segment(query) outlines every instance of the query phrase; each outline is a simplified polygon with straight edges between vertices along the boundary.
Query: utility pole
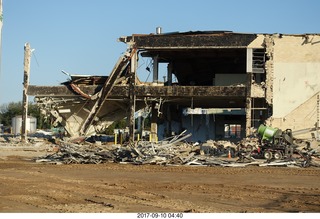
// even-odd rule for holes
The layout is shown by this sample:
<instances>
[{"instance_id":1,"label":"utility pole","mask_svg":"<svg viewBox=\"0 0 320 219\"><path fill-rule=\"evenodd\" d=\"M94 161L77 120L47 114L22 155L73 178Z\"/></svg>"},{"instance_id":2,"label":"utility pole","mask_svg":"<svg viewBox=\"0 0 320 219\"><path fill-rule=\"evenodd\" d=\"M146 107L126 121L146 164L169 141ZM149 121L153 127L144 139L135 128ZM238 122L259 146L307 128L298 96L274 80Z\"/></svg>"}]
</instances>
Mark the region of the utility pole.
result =
<instances>
[{"instance_id":1,"label":"utility pole","mask_svg":"<svg viewBox=\"0 0 320 219\"><path fill-rule=\"evenodd\" d=\"M27 93L29 82L30 65L31 57L31 51L30 44L28 43L26 43L24 47L24 66L23 89L23 99L22 120L21 137L21 141L24 143L28 142L27 141L27 128L28 108L28 97Z\"/></svg>"},{"instance_id":2,"label":"utility pole","mask_svg":"<svg viewBox=\"0 0 320 219\"><path fill-rule=\"evenodd\" d=\"M131 58L130 72L129 87L129 94L130 100L129 105L130 103L129 114L129 141L130 139L133 143L135 140L135 116L136 100L135 89L136 81L137 61L137 51L135 50L133 50Z\"/></svg>"}]
</instances>

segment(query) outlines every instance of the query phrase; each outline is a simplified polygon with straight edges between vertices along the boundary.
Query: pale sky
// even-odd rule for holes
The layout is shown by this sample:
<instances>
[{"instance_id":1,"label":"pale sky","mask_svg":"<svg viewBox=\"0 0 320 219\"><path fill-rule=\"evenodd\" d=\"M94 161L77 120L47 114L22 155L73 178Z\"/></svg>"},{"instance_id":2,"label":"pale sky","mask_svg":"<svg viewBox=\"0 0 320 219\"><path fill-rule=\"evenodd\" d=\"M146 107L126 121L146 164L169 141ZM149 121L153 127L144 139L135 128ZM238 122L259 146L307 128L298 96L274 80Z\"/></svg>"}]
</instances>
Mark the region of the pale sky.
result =
<instances>
[{"instance_id":1,"label":"pale sky","mask_svg":"<svg viewBox=\"0 0 320 219\"><path fill-rule=\"evenodd\" d=\"M67 76L61 73L61 70L74 74L108 75L121 54L126 50L126 45L117 41L118 37L139 33L149 34L155 32L158 26L162 27L162 32L178 32L216 30L224 30L249 33L280 33L289 34L320 33L320 0L314 0L269 0L265 1L251 0L195 0L165 0L159 1L141 0L131 1L93 0L88 1L82 0L3 0L3 16L0 85L0 104L22 101L24 45L28 41L34 51L31 58L30 85L58 85L67 80ZM147 78L147 72L141 71L140 78ZM31 102L33 97L28 97Z\"/></svg>"}]
</instances>

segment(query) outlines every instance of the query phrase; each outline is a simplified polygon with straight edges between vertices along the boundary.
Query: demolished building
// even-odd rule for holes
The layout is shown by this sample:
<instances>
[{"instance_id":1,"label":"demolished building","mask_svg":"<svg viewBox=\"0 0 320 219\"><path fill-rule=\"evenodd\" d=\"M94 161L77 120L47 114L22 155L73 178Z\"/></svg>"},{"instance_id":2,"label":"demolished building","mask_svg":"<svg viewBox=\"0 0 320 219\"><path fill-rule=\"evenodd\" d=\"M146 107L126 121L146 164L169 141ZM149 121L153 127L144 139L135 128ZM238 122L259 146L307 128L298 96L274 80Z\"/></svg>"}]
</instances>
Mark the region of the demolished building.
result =
<instances>
[{"instance_id":1,"label":"demolished building","mask_svg":"<svg viewBox=\"0 0 320 219\"><path fill-rule=\"evenodd\" d=\"M119 41L127 44L127 51L119 59L109 76L71 75L70 80L58 86L50 86L28 85L27 95L34 96L43 113L54 118L56 124L63 125L70 137L88 136L103 132L113 122L124 118L128 119L130 138L135 141L135 132L141 132L135 119L135 113L141 110L151 113L151 140L160 140L185 130L192 135L189 141L204 141L211 139L236 141L248 136L263 123L283 129L290 128L294 131L308 130L299 137L310 138L310 130L317 130L312 133L318 137L317 132L319 126L320 56L320 34L272 34L238 33L227 31L207 31L162 33L158 31L154 34L134 34L130 36L120 37ZM147 67L152 74L152 82L141 82L137 73L140 59L149 59L152 67ZM166 66L164 79L159 79L161 66Z\"/></svg>"}]
</instances>

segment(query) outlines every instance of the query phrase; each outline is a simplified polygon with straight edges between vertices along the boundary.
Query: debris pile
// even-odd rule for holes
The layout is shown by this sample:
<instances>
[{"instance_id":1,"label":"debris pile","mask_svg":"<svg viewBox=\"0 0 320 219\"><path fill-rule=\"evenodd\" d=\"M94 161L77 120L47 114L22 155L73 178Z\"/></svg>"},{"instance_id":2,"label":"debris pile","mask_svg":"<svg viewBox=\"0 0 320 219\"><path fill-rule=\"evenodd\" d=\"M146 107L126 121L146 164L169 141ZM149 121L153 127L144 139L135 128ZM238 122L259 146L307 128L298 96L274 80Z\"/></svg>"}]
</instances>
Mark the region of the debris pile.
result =
<instances>
[{"instance_id":1,"label":"debris pile","mask_svg":"<svg viewBox=\"0 0 320 219\"><path fill-rule=\"evenodd\" d=\"M56 137L54 133L46 131L41 130L37 130L36 132L29 134L28 133L28 137L27 142L22 143L21 141L21 137L20 135L8 134L1 134L0 137L0 145L3 146L9 145L12 146L32 146L37 143L39 142L48 143L50 142L55 143L55 141Z\"/></svg>"},{"instance_id":2,"label":"debris pile","mask_svg":"<svg viewBox=\"0 0 320 219\"><path fill-rule=\"evenodd\" d=\"M57 149L56 139L53 133L39 130L37 132L29 134L26 142L21 142L21 135L7 134L0 134L0 155L1 159L8 156L17 156L26 157L35 156L46 153L46 154L51 153L56 153Z\"/></svg>"},{"instance_id":3,"label":"debris pile","mask_svg":"<svg viewBox=\"0 0 320 219\"><path fill-rule=\"evenodd\" d=\"M184 133L156 143L144 141L134 142L129 142L124 145L96 144L92 143L81 144L77 144L69 142L61 141L58 149L54 153L41 157L36 158L36 162L42 162L54 164L95 164L111 162L120 163L128 163L136 165L146 164L167 165L188 165L209 166L242 167L250 165L263 166L293 166L304 167L313 166L320 167L320 150L310 149L300 153L296 156L289 159L273 160L268 160L257 157L255 152L258 148L258 140L254 138L245 139L237 144L227 141L216 141L210 140L203 143L196 143L192 144L185 141L191 134L186 135Z\"/></svg>"}]
</instances>

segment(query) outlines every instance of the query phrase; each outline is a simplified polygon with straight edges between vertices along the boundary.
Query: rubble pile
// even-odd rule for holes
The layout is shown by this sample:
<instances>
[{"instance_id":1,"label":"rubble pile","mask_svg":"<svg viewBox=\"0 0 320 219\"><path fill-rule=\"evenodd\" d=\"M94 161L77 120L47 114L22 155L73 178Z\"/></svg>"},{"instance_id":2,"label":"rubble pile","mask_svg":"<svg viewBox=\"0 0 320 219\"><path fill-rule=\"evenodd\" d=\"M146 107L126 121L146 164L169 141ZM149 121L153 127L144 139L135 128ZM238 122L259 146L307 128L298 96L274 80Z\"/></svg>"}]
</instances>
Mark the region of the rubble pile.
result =
<instances>
[{"instance_id":1,"label":"rubble pile","mask_svg":"<svg viewBox=\"0 0 320 219\"><path fill-rule=\"evenodd\" d=\"M238 167L244 167L249 165L262 166L287 166L304 167L313 166L320 167L320 153L316 150L304 152L308 154L310 159L306 160L304 156L293 157L289 159L275 160L269 160L256 158L254 153L257 148L257 139L251 138L245 139L237 144L227 141L216 141L210 140L201 144L197 142L192 144L185 141L191 135L185 135L181 134L156 143L144 141L132 142L122 145L98 144L93 143L79 144L63 141L60 142L59 149L54 153L44 156L36 158L35 161L39 163L42 162L54 164L95 164L111 162L120 163L128 163L136 165L148 164L163 165L186 165L209 166Z\"/></svg>"},{"instance_id":2,"label":"rubble pile","mask_svg":"<svg viewBox=\"0 0 320 219\"><path fill-rule=\"evenodd\" d=\"M131 144L124 146L114 146L110 145L105 147L104 146L88 145L81 145L66 143L62 144L57 152L41 157L39 157L34 161L39 162L44 162L54 164L94 164L110 162L123 163L129 163L137 165L144 164L171 165L203 165L207 166L228 164L232 161L222 160L215 157L202 154L199 145L194 146L187 143L174 144L168 145L165 144L161 145L148 142L141 142L137 145Z\"/></svg>"},{"instance_id":3,"label":"rubble pile","mask_svg":"<svg viewBox=\"0 0 320 219\"><path fill-rule=\"evenodd\" d=\"M81 145L68 142L62 142L58 152L37 159L36 162L46 162L59 164L82 163L93 163L95 164L109 162L140 164L151 164L172 165L176 164L178 165L195 163L197 159L193 156L200 154L200 145L190 145L182 140L190 136L185 136L181 135L171 139L171 140L162 141L157 143L142 141L135 143L128 142L126 145L108 145L86 144Z\"/></svg>"},{"instance_id":4,"label":"rubble pile","mask_svg":"<svg viewBox=\"0 0 320 219\"><path fill-rule=\"evenodd\" d=\"M193 143L185 141L192 135L183 133L157 142L142 141L134 142L127 142L123 144L116 144L99 141L87 141L83 138L75 139L62 139L47 132L38 132L28 137L28 143L22 143L19 136L0 136L0 146L6 151L10 150L14 151L19 150L28 151L32 150L38 152L43 151L47 152L45 156L36 157L34 161L39 163L62 164L95 164L111 162L120 163L128 163L136 165L148 164L161 165L192 165L203 166L244 167L249 165L262 166L274 166L309 167L309 166L320 167L320 151L319 142L315 140L311 141L303 141L296 138L293 143L295 149L293 156L286 156L279 158L266 159L262 150L261 142L259 138L254 136L243 139L236 143L229 141L222 140L218 141L212 140L208 140L202 143L198 142Z\"/></svg>"},{"instance_id":5,"label":"rubble pile","mask_svg":"<svg viewBox=\"0 0 320 219\"><path fill-rule=\"evenodd\" d=\"M20 135L8 134L1 134L0 137L0 145L3 146L9 145L12 146L32 146L37 143L40 142L47 143L51 142L54 143L55 139L55 137L53 133L44 131L42 130L37 130L35 133L29 134L28 133L28 137L27 142L21 142L21 137Z\"/></svg>"},{"instance_id":6,"label":"rubble pile","mask_svg":"<svg viewBox=\"0 0 320 219\"><path fill-rule=\"evenodd\" d=\"M1 149L0 155L3 157L10 155L25 156L29 157L33 154L31 152L37 152L37 154L50 153L55 153L57 150L56 138L55 137L52 133L40 130L34 133L30 134L29 134L26 142L22 142L21 140L21 136L20 135L8 134L1 134L0 139L0 151ZM30 153L26 154L22 152L30 152Z\"/></svg>"}]
</instances>

